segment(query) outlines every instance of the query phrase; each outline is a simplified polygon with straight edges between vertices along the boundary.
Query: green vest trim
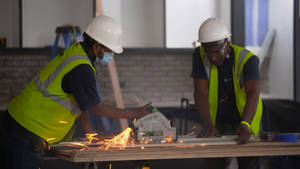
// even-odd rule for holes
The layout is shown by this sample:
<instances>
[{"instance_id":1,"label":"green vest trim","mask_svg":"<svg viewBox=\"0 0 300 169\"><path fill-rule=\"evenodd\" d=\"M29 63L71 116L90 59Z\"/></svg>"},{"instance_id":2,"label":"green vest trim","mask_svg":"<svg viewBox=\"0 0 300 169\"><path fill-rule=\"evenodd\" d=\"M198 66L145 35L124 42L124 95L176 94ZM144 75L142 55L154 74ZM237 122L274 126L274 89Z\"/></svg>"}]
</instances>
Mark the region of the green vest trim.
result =
<instances>
[{"instance_id":1,"label":"green vest trim","mask_svg":"<svg viewBox=\"0 0 300 169\"><path fill-rule=\"evenodd\" d=\"M234 65L232 69L233 74L234 90L236 105L241 118L242 117L244 109L246 102L246 95L244 87L243 73L243 69L244 65L247 61L254 54L241 47L231 44L232 49L233 48L235 56L234 57ZM209 80L209 90L208 97L209 101L210 115L214 125L215 125L218 105L218 72L217 67L213 64L211 64L207 57L205 57L204 53L204 49L200 46L200 56L202 60L204 66ZM260 129L260 124L262 113L262 102L260 96L258 102L256 111L251 123L250 131L254 134L258 134Z\"/></svg>"},{"instance_id":2,"label":"green vest trim","mask_svg":"<svg viewBox=\"0 0 300 169\"><path fill-rule=\"evenodd\" d=\"M39 75L34 78L21 93L10 102L8 106L8 111L13 118L21 125L28 130L44 139L50 144L56 143L62 140L72 127L75 120L80 114L81 112L73 95L64 92L61 85L64 76L77 66L81 64L86 64L90 65L96 75L95 69L91 63L86 53L80 44L76 43L65 50L63 55L56 57L50 62L40 71Z\"/></svg>"}]
</instances>

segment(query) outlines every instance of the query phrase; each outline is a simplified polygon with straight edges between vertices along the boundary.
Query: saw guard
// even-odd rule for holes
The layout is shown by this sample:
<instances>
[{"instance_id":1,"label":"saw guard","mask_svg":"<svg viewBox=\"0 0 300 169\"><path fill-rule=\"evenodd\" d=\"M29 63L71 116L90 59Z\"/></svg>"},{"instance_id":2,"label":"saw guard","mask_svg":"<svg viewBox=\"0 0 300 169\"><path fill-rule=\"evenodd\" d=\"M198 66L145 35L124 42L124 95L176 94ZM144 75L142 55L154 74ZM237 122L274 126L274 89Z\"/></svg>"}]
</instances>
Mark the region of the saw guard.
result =
<instances>
[{"instance_id":1,"label":"saw guard","mask_svg":"<svg viewBox=\"0 0 300 169\"><path fill-rule=\"evenodd\" d=\"M170 138L171 136L174 141L176 138L176 128L171 127L169 121L163 114L158 111L153 113L152 113L137 120L135 124L134 124L137 129L137 139L139 142L144 138L145 140L152 139L152 141L161 141L165 140L166 137Z\"/></svg>"}]
</instances>

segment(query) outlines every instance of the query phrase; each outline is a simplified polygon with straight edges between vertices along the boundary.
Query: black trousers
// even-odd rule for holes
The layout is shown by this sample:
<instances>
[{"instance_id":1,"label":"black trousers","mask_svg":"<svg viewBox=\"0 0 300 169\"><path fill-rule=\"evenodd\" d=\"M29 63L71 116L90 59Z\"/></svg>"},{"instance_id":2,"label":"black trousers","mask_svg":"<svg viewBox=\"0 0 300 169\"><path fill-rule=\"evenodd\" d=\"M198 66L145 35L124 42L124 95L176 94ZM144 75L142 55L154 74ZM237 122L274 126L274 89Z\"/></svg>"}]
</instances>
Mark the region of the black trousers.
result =
<instances>
[{"instance_id":1,"label":"black trousers","mask_svg":"<svg viewBox=\"0 0 300 169\"><path fill-rule=\"evenodd\" d=\"M208 159L204 159L203 162L203 168L206 169L224 169L229 165L230 159L228 158L210 158ZM224 122L222 122L222 119L218 119L216 123L216 128L220 133L222 135L232 135L236 134L236 130L239 125L239 121L230 123ZM238 168L241 169L259 169L260 159L257 157L239 157L237 158ZM268 129L269 122L268 119L269 113L268 109L264 103L263 106L263 113L261 121L261 131L264 131L263 127ZM233 108L232 110L228 110L230 111L234 111Z\"/></svg>"},{"instance_id":2,"label":"black trousers","mask_svg":"<svg viewBox=\"0 0 300 169\"><path fill-rule=\"evenodd\" d=\"M0 148L2 156L1 161L1 169L36 169L40 168L42 164L46 146L46 142L38 136L34 134L27 130L23 127L10 116L8 112L6 112L1 122L0 135Z\"/></svg>"},{"instance_id":3,"label":"black trousers","mask_svg":"<svg viewBox=\"0 0 300 169\"><path fill-rule=\"evenodd\" d=\"M225 169L230 163L230 158L209 158L203 160L203 168L206 169ZM259 169L259 158L257 157L239 157L237 158L238 168L241 169ZM217 124L216 127L218 131L219 131L221 135L231 135L235 134L236 129L239 124Z\"/></svg>"}]
</instances>

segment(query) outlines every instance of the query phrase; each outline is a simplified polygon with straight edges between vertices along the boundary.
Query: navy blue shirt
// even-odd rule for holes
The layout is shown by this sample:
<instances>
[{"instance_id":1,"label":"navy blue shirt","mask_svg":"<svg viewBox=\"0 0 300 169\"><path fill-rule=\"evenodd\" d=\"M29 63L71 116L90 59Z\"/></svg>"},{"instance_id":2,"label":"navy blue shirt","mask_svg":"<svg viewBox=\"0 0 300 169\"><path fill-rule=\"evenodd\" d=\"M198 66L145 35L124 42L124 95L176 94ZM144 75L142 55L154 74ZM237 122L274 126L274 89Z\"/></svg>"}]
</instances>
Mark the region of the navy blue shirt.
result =
<instances>
[{"instance_id":1,"label":"navy blue shirt","mask_svg":"<svg viewBox=\"0 0 300 169\"><path fill-rule=\"evenodd\" d=\"M229 58L226 58L223 64L217 67L218 69L218 106L216 123L239 124L241 120L235 103L234 86L232 69L234 65L234 50L231 50L231 53L229 54ZM259 58L254 55L245 63L243 73L244 78L244 82L251 80L259 80ZM208 80L207 74L201 59L200 54L199 47L194 50L193 57L193 61L191 77L194 78L199 78L203 79Z\"/></svg>"},{"instance_id":2,"label":"navy blue shirt","mask_svg":"<svg viewBox=\"0 0 300 169\"><path fill-rule=\"evenodd\" d=\"M99 88L94 72L90 66L91 65L85 64L80 64L73 69L63 77L62 85L62 89L67 93L69 93L73 94L79 106L80 110L84 111L94 106L102 101ZM84 44L82 42L81 44L86 52L87 54L88 52ZM90 60L93 65L93 61L90 55L88 54Z\"/></svg>"}]
</instances>

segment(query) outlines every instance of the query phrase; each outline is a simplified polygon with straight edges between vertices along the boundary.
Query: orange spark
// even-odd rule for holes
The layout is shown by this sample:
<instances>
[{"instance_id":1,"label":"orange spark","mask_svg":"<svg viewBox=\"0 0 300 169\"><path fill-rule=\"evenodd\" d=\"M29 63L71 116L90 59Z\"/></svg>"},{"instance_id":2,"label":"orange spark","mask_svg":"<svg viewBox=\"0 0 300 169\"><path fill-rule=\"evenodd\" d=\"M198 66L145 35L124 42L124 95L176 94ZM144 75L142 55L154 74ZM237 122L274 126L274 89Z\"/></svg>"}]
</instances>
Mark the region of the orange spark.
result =
<instances>
[{"instance_id":1,"label":"orange spark","mask_svg":"<svg viewBox=\"0 0 300 169\"><path fill-rule=\"evenodd\" d=\"M91 133L89 134L85 134L88 141L89 141L89 145L92 141L93 140L97 140L99 139L93 136L99 135L96 133Z\"/></svg>"},{"instance_id":2,"label":"orange spark","mask_svg":"<svg viewBox=\"0 0 300 169\"><path fill-rule=\"evenodd\" d=\"M167 138L166 136L162 142L163 143L172 143L173 141L173 140L172 136L167 136Z\"/></svg>"},{"instance_id":3,"label":"orange spark","mask_svg":"<svg viewBox=\"0 0 300 169\"><path fill-rule=\"evenodd\" d=\"M152 142L152 139L145 139L144 137L140 140L140 144L148 144Z\"/></svg>"},{"instance_id":4,"label":"orange spark","mask_svg":"<svg viewBox=\"0 0 300 169\"><path fill-rule=\"evenodd\" d=\"M179 143L183 143L183 140L178 140L180 141L176 141Z\"/></svg>"},{"instance_id":5,"label":"orange spark","mask_svg":"<svg viewBox=\"0 0 300 169\"><path fill-rule=\"evenodd\" d=\"M118 135L108 141L103 143L105 145L100 146L99 148L100 150L104 150L107 151L110 147L119 146L121 150L122 148L123 150L126 146L126 145L130 140L130 135L132 131L132 129L131 128L127 128L127 129Z\"/></svg>"},{"instance_id":6,"label":"orange spark","mask_svg":"<svg viewBox=\"0 0 300 169\"><path fill-rule=\"evenodd\" d=\"M80 151L82 151L86 149L89 149L87 148L89 147L84 144L77 142L73 142L71 143L67 146L73 147L80 148Z\"/></svg>"}]
</instances>

